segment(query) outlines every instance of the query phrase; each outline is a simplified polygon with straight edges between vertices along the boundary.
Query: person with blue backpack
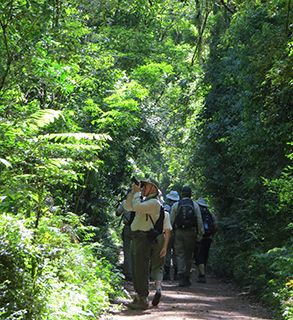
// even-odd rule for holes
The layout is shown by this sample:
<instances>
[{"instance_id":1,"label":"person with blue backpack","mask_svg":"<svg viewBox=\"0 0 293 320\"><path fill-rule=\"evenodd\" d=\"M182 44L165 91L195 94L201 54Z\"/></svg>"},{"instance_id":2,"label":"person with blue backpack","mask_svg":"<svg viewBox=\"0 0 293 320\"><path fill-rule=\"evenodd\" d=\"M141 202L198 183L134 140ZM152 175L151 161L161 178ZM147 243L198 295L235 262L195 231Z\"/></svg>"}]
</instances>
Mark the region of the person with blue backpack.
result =
<instances>
[{"instance_id":1,"label":"person with blue backpack","mask_svg":"<svg viewBox=\"0 0 293 320\"><path fill-rule=\"evenodd\" d=\"M204 234L200 242L197 242L194 253L195 261L198 271L198 283L206 283L206 269L208 261L209 252L214 236L217 231L217 223L216 216L210 211L208 207L209 207L204 198L200 198L196 201L199 206L202 218L204 229Z\"/></svg>"},{"instance_id":2,"label":"person with blue backpack","mask_svg":"<svg viewBox=\"0 0 293 320\"><path fill-rule=\"evenodd\" d=\"M179 286L182 287L191 285L190 277L194 251L196 241L200 241L204 232L203 224L200 212L199 205L191 199L192 191L189 186L183 186L181 193L181 199L172 206L170 218L173 229L175 232L175 247L177 262Z\"/></svg>"}]
</instances>

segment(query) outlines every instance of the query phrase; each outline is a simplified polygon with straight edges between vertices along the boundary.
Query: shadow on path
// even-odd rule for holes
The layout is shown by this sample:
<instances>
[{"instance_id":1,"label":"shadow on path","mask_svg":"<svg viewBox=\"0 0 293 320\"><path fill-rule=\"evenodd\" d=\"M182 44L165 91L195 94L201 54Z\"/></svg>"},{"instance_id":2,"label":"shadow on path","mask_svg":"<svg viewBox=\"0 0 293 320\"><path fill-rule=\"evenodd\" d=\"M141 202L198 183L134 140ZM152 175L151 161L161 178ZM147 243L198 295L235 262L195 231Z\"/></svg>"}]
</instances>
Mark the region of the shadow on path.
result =
<instances>
[{"instance_id":1,"label":"shadow on path","mask_svg":"<svg viewBox=\"0 0 293 320\"><path fill-rule=\"evenodd\" d=\"M125 319L138 320L157 320L161 318L165 320L217 320L221 319L226 320L273 320L270 312L259 305L253 303L246 298L240 295L232 285L224 283L212 277L208 277L206 284L197 283L194 278L190 287L186 288L179 288L176 282L168 281L163 282L163 292L160 304L156 307L152 307L150 303L150 309L143 311L135 311L122 307L122 311L116 311L104 317L103 320L121 320ZM154 288L151 282L149 300L151 301L154 294ZM125 287L132 295L133 291L130 283L126 283Z\"/></svg>"}]
</instances>

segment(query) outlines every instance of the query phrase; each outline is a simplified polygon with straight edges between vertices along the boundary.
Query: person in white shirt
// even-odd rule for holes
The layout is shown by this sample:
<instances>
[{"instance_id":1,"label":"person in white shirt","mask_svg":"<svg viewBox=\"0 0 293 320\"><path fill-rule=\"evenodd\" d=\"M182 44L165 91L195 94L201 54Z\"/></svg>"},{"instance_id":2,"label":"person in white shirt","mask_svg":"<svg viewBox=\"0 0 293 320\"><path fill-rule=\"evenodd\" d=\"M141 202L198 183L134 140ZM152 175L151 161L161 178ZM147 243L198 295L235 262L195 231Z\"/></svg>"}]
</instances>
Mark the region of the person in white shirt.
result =
<instances>
[{"instance_id":1,"label":"person in white shirt","mask_svg":"<svg viewBox=\"0 0 293 320\"><path fill-rule=\"evenodd\" d=\"M156 293L152 302L153 305L157 305L161 297L161 291L162 269L166 253L171 230L171 225L161 234L157 237L155 241L150 241L148 237L148 232L155 227L153 226L160 217L161 207L161 203L159 197L159 189L154 180L149 179L140 181L139 184L133 183L132 190L127 196L124 208L129 211L135 211L135 216L131 225L132 237L131 249L132 267L132 275L134 288L136 295L131 303L127 306L132 309L147 309L149 305L148 303L149 287L149 276L150 264L152 267L152 277L155 281L156 285ZM168 218L166 218L166 224L168 224Z\"/></svg>"}]
</instances>

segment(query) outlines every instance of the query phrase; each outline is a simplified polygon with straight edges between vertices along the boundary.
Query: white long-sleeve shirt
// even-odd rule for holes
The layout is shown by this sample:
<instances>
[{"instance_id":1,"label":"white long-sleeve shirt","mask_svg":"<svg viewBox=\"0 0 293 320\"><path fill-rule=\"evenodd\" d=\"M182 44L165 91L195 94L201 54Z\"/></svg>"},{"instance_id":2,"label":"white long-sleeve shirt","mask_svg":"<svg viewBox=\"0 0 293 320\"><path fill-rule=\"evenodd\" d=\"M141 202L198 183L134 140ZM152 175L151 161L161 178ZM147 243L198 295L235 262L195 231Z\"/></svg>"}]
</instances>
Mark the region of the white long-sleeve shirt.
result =
<instances>
[{"instance_id":1,"label":"white long-sleeve shirt","mask_svg":"<svg viewBox=\"0 0 293 320\"><path fill-rule=\"evenodd\" d=\"M151 216L154 223L156 222L159 217L160 213L160 209L161 205L159 200L153 195L148 196L146 199L141 200L141 193L139 192L134 193L130 192L127 197L124 206L124 208L129 211L135 211L135 216L133 221L131 225L131 231L148 231L153 228L153 224L149 216Z\"/></svg>"}]
</instances>

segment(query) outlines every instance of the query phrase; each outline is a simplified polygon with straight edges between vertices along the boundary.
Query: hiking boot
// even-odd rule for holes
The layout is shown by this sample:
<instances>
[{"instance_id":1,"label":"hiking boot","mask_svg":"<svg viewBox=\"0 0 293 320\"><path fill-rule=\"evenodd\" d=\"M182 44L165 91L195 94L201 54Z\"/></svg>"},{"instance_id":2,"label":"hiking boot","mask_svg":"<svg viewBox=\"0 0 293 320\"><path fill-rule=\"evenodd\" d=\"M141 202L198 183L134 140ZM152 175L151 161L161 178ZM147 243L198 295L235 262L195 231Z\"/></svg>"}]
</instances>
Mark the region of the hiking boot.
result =
<instances>
[{"instance_id":1,"label":"hiking boot","mask_svg":"<svg viewBox=\"0 0 293 320\"><path fill-rule=\"evenodd\" d=\"M183 279L179 280L179 287L188 287L192 284L191 283L188 277L184 277Z\"/></svg>"},{"instance_id":2,"label":"hiking boot","mask_svg":"<svg viewBox=\"0 0 293 320\"><path fill-rule=\"evenodd\" d=\"M177 267L174 267L174 269L173 280L176 281L178 280L177 269Z\"/></svg>"},{"instance_id":3,"label":"hiking boot","mask_svg":"<svg viewBox=\"0 0 293 320\"><path fill-rule=\"evenodd\" d=\"M166 272L163 277L164 282L165 281L170 280L170 272Z\"/></svg>"},{"instance_id":4,"label":"hiking boot","mask_svg":"<svg viewBox=\"0 0 293 320\"><path fill-rule=\"evenodd\" d=\"M206 276L204 274L200 274L198 277L198 278L197 282L200 283L206 283Z\"/></svg>"},{"instance_id":5,"label":"hiking boot","mask_svg":"<svg viewBox=\"0 0 293 320\"><path fill-rule=\"evenodd\" d=\"M152 305L155 306L157 306L159 304L161 297L161 290L157 290L152 301Z\"/></svg>"},{"instance_id":6,"label":"hiking boot","mask_svg":"<svg viewBox=\"0 0 293 320\"><path fill-rule=\"evenodd\" d=\"M183 274L179 274L178 277L179 282L178 286L181 287L186 287L191 285L191 283L189 279L189 277L188 277Z\"/></svg>"},{"instance_id":7,"label":"hiking boot","mask_svg":"<svg viewBox=\"0 0 293 320\"><path fill-rule=\"evenodd\" d=\"M170 280L170 267L166 266L164 266L164 269L163 280Z\"/></svg>"},{"instance_id":8,"label":"hiking boot","mask_svg":"<svg viewBox=\"0 0 293 320\"><path fill-rule=\"evenodd\" d=\"M132 281L132 276L128 275L125 275L125 281Z\"/></svg>"},{"instance_id":9,"label":"hiking boot","mask_svg":"<svg viewBox=\"0 0 293 320\"><path fill-rule=\"evenodd\" d=\"M184 275L182 274L178 274L178 285L179 287L183 287L184 285Z\"/></svg>"},{"instance_id":10,"label":"hiking boot","mask_svg":"<svg viewBox=\"0 0 293 320\"><path fill-rule=\"evenodd\" d=\"M135 310L144 310L148 309L149 306L147 297L143 297L137 296L135 297L134 297L133 301L126 306L129 308Z\"/></svg>"}]
</instances>

